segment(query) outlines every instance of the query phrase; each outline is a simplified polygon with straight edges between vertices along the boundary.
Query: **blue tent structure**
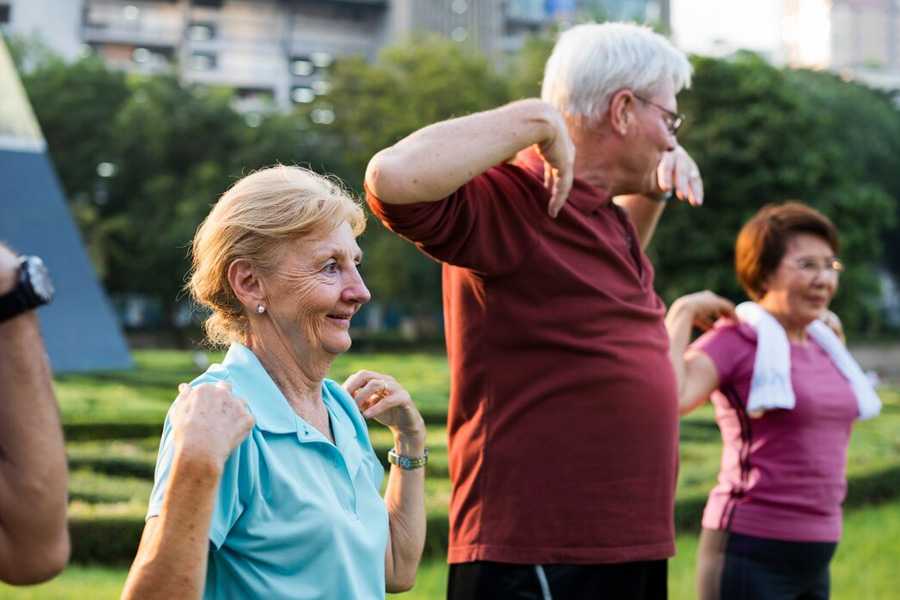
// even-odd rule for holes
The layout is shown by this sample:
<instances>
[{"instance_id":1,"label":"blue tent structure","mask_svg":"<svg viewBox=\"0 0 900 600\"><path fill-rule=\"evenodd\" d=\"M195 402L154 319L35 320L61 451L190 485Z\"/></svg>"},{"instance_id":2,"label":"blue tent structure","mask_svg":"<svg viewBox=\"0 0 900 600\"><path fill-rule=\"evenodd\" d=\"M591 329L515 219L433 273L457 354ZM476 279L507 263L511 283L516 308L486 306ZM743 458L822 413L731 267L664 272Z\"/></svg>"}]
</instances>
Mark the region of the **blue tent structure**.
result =
<instances>
[{"instance_id":1,"label":"blue tent structure","mask_svg":"<svg viewBox=\"0 0 900 600\"><path fill-rule=\"evenodd\" d=\"M39 255L48 267L56 290L56 297L52 303L39 309L41 329L51 366L55 373L92 371L129 368L133 366L124 337L110 305L96 277L83 244L64 199L64 195L46 150L46 144L4 42L0 36L0 238L19 253Z\"/></svg>"}]
</instances>

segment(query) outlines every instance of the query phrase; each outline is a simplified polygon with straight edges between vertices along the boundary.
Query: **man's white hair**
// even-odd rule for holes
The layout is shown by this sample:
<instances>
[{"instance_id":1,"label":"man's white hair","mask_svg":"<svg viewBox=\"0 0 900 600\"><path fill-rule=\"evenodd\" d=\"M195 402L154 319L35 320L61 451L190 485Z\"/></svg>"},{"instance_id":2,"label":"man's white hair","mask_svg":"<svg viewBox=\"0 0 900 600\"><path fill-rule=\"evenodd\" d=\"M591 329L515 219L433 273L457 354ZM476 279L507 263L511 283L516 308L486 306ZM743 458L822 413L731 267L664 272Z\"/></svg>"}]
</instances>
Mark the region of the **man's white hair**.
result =
<instances>
[{"instance_id":1,"label":"man's white hair","mask_svg":"<svg viewBox=\"0 0 900 600\"><path fill-rule=\"evenodd\" d=\"M689 86L693 69L685 54L673 46L667 39L648 28L631 23L580 24L561 34L546 65L542 89L542 98L554 106L570 124L592 126L602 119L614 94L623 89L630 89L638 93L652 93L664 77L670 77L676 93Z\"/></svg>"}]
</instances>

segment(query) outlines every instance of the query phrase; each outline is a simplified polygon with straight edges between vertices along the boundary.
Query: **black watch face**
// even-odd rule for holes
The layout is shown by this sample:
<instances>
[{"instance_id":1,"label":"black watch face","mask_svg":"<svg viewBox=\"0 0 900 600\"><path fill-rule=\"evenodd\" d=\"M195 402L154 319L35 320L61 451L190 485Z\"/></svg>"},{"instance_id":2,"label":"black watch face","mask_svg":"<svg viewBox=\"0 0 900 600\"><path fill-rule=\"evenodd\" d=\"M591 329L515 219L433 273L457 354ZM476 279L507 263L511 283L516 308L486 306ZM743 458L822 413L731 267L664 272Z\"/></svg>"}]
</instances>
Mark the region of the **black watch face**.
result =
<instances>
[{"instance_id":1,"label":"black watch face","mask_svg":"<svg viewBox=\"0 0 900 600\"><path fill-rule=\"evenodd\" d=\"M48 302L53 298L54 292L54 288L50 279L49 274L42 260L37 257L31 257L26 263L31 284L35 294L44 302Z\"/></svg>"}]
</instances>

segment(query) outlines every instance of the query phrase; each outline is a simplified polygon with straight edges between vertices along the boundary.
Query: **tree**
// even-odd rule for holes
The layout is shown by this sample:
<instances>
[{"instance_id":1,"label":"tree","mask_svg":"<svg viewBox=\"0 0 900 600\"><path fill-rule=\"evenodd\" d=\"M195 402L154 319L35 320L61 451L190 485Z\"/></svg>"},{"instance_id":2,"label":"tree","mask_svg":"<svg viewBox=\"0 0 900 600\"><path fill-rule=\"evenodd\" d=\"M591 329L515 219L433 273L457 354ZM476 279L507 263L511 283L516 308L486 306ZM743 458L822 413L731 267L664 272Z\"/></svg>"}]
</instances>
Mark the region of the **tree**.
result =
<instances>
[{"instance_id":1,"label":"tree","mask_svg":"<svg viewBox=\"0 0 900 600\"><path fill-rule=\"evenodd\" d=\"M754 54L740 54L732 61L694 57L694 86L680 97L680 108L689 116L679 140L693 155L703 172L707 203L700 211L671 203L649 252L657 273L657 288L666 301L696 289L710 288L736 300L745 298L733 275L733 243L742 224L764 204L797 198L821 210L833 219L842 232L842 253L850 268L842 279L842 289L834 304L851 331L878 318L866 300L877 292L874 267L878 258L880 232L890 225L896 201L887 190L893 190L881 152L896 145L897 112L886 109L869 91L845 84L826 74L774 69Z\"/></svg>"}]
</instances>

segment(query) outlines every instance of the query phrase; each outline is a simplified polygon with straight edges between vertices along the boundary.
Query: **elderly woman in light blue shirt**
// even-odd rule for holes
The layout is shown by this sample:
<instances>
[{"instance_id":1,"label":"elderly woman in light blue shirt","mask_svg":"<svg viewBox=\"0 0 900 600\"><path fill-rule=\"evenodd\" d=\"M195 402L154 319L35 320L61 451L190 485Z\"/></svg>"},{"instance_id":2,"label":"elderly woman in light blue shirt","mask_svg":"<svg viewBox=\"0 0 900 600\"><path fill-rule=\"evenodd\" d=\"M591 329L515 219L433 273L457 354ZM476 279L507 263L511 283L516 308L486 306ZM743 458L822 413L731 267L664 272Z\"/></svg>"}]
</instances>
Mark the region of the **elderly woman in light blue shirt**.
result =
<instances>
[{"instance_id":1,"label":"elderly woman in light blue shirt","mask_svg":"<svg viewBox=\"0 0 900 600\"><path fill-rule=\"evenodd\" d=\"M358 271L362 255L356 239L365 226L362 209L331 181L299 167L278 166L246 176L225 193L198 230L193 243L193 272L188 286L194 298L212 312L204 327L212 344L229 346L225 359L189 385L183 384L166 420L144 534L122 598L166 598L369 599L412 588L424 544L425 523L424 504L425 424L407 392L389 375L360 370L341 385L324 378L336 357L350 348L349 328L352 317L370 297ZM384 498L379 493L384 471L373 451L366 424L371 417L391 428L395 444L388 457L392 465Z\"/></svg>"}]
</instances>

